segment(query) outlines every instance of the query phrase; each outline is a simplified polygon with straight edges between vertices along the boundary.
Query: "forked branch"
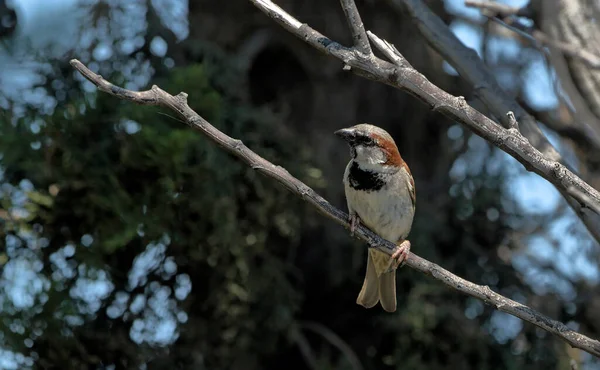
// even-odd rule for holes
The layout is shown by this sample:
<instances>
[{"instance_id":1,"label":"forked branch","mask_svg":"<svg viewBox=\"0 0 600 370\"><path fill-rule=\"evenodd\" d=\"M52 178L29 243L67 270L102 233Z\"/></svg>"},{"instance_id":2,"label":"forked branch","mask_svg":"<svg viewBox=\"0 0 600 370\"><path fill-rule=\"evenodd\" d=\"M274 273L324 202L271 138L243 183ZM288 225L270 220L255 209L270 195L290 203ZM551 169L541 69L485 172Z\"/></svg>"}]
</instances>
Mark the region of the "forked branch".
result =
<instances>
[{"instance_id":1,"label":"forked branch","mask_svg":"<svg viewBox=\"0 0 600 370\"><path fill-rule=\"evenodd\" d=\"M568 200L581 205L577 213L586 221L586 225L600 240L600 217L593 210L600 209L600 193L567 168L555 158L551 158L535 148L524 135L516 135L511 131L498 125L492 120L469 105L464 98L451 95L430 82L426 77L410 66L399 62L401 55L396 49L396 59L393 64L372 55L368 57L353 47L348 48L334 41L307 25L302 23L269 0L248 0L290 32L318 50L340 60L356 74L403 90L420 99L436 111L466 126L475 133L510 155L525 166L527 170L534 172L555 185ZM568 194L574 194L573 187L581 196L576 200Z\"/></svg>"},{"instance_id":2,"label":"forked branch","mask_svg":"<svg viewBox=\"0 0 600 370\"><path fill-rule=\"evenodd\" d=\"M187 125L201 132L223 149L241 160L255 170L277 181L293 193L314 206L322 214L349 229L348 214L333 206L304 183L292 176L287 170L268 161L245 146L242 141L230 137L217 129L188 106L187 101L187 94L182 92L174 96L154 85L150 90L137 92L125 89L114 85L93 72L75 58L70 64L101 91L122 99L143 105L151 105L165 107L177 113ZM406 265L438 280L455 290L481 300L497 309L531 323L561 338L572 346L579 348L600 357L600 342L570 329L565 325L544 315L529 307L507 298L493 291L487 286L478 285L457 276L437 265L410 252ZM361 225L354 234L370 246L390 255L395 251L396 245L381 238Z\"/></svg>"}]
</instances>

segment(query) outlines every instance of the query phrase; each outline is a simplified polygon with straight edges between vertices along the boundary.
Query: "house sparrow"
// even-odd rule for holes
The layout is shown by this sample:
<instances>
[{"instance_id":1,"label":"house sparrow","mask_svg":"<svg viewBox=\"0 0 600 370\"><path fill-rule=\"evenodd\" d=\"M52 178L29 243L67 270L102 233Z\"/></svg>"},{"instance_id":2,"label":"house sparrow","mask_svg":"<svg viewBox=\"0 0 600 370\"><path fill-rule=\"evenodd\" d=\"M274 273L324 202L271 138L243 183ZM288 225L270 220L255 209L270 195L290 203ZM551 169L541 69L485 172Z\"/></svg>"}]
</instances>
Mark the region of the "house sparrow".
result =
<instances>
[{"instance_id":1,"label":"house sparrow","mask_svg":"<svg viewBox=\"0 0 600 370\"><path fill-rule=\"evenodd\" d=\"M368 124L360 124L355 126L339 130L334 133L348 142L351 150L351 159L345 170L343 180L349 213L352 235L360 222L381 237L398 245L392 257L375 249L369 248L366 274L362 288L357 299L357 304L370 308L380 302L384 310L393 313L396 309L396 293L395 270L407 258L411 243L406 239L411 228L415 211L415 186L410 170L401 157L393 139L384 129Z\"/></svg>"}]
</instances>

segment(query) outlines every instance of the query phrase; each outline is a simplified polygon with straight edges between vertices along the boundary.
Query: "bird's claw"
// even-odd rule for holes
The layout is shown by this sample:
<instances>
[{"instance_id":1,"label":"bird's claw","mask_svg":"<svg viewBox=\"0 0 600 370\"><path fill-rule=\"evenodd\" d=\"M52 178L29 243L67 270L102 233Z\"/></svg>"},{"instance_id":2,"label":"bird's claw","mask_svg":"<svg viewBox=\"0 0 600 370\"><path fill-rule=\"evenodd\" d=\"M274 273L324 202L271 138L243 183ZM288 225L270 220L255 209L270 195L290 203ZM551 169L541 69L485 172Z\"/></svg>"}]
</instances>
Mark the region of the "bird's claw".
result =
<instances>
[{"instance_id":1,"label":"bird's claw","mask_svg":"<svg viewBox=\"0 0 600 370\"><path fill-rule=\"evenodd\" d=\"M391 257L390 266L386 272L391 272L402 266L406 261L408 257L410 250L411 244L409 240L405 240L400 243L396 249Z\"/></svg>"}]
</instances>

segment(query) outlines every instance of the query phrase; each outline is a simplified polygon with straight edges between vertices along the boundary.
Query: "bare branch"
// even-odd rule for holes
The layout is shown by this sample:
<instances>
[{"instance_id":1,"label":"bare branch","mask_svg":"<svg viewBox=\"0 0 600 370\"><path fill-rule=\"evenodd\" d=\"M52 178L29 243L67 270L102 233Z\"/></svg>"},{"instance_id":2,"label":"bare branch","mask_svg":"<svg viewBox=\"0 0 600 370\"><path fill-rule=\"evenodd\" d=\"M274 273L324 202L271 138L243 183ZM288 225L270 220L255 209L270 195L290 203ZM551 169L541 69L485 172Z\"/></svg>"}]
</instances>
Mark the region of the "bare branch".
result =
<instances>
[{"instance_id":1,"label":"bare branch","mask_svg":"<svg viewBox=\"0 0 600 370\"><path fill-rule=\"evenodd\" d=\"M497 82L493 74L477 55L475 51L465 46L439 17L421 0L391 0L392 5L398 9L405 8L413 18L418 29L432 47L444 57L473 88L475 93L495 116L508 128L508 122L505 117L506 112L513 111L518 121L522 123L524 136L545 155L556 160L560 160L560 155L552 146L537 125L536 121L521 107L514 100Z\"/></svg>"},{"instance_id":2,"label":"bare branch","mask_svg":"<svg viewBox=\"0 0 600 370\"><path fill-rule=\"evenodd\" d=\"M554 1L539 1L540 8L539 13L538 28L551 38L579 47L600 56L600 40L597 36L600 31L600 24L596 21L600 15L600 7L598 1L580 0L558 0ZM559 50L551 48L550 58L560 80L561 87L570 86L569 90L564 90L575 110L576 117L582 117L600 136L600 71L589 68L581 59L567 56Z\"/></svg>"},{"instance_id":3,"label":"bare branch","mask_svg":"<svg viewBox=\"0 0 600 370\"><path fill-rule=\"evenodd\" d=\"M354 0L340 0L342 8L346 16L348 24L351 30L354 44L354 46L357 50L363 54L367 55L371 55L372 53L364 26Z\"/></svg>"},{"instance_id":4,"label":"bare branch","mask_svg":"<svg viewBox=\"0 0 600 370\"><path fill-rule=\"evenodd\" d=\"M549 142L538 126L536 121L521 107L514 100L497 82L493 74L481 60L474 50L468 48L459 40L442 20L421 0L390 0L392 5L399 10L405 8L415 21L415 25L431 46L444 57L473 88L475 93L497 119L501 121L505 127L508 127L506 112L513 111L517 119L522 125L523 135L543 154L554 160L560 160L560 155Z\"/></svg>"},{"instance_id":5,"label":"bare branch","mask_svg":"<svg viewBox=\"0 0 600 370\"><path fill-rule=\"evenodd\" d=\"M467 47L455 36L444 22L421 0L390 0L393 6L406 9L414 19L416 26L432 47L444 57L473 88L475 93L492 113L508 127L506 112L511 111L515 113L515 118L521 123L520 128L524 137L548 159L560 162L560 155L549 142L538 126L536 120L505 91L501 88L493 74L473 50ZM600 216L595 213L583 208L580 203L567 194L566 189L557 186L569 204L575 211L593 237L600 243ZM600 152L600 141L591 139L594 151ZM531 170L519 157L513 156ZM494 138L483 137L494 143ZM543 177L549 180L549 177L536 172Z\"/></svg>"},{"instance_id":6,"label":"bare branch","mask_svg":"<svg viewBox=\"0 0 600 370\"><path fill-rule=\"evenodd\" d=\"M262 7L269 10L273 14L282 17L282 21L286 24L295 29L299 29L302 25L299 21L284 11L276 4L269 0L256 0L256 3Z\"/></svg>"},{"instance_id":7,"label":"bare branch","mask_svg":"<svg viewBox=\"0 0 600 370\"><path fill-rule=\"evenodd\" d=\"M588 132L593 132L592 138L597 141L600 136L600 73L596 70L590 70L580 59L568 57L558 49L551 48L546 60L552 65L556 75L553 79L554 90L562 105L568 109L578 127L586 127ZM600 55L600 44L595 41L598 28L590 14L596 14L597 7L592 3L578 0L558 1L548 2L536 1L536 25L538 29L553 39L579 46ZM588 162L597 159L599 154L579 152L583 154L587 154Z\"/></svg>"},{"instance_id":8,"label":"bare branch","mask_svg":"<svg viewBox=\"0 0 600 370\"><path fill-rule=\"evenodd\" d=\"M291 339L296 342L302 356L306 362L308 367L312 370L316 370L319 368L317 359L308 341L304 335L300 330L300 328L296 328L291 330Z\"/></svg>"},{"instance_id":9,"label":"bare branch","mask_svg":"<svg viewBox=\"0 0 600 370\"><path fill-rule=\"evenodd\" d=\"M546 46L558 49L568 56L577 58L584 62L589 68L596 69L600 69L600 56L590 52L578 46L557 40L554 40L539 30L534 30L530 33L534 39Z\"/></svg>"},{"instance_id":10,"label":"bare branch","mask_svg":"<svg viewBox=\"0 0 600 370\"><path fill-rule=\"evenodd\" d=\"M466 0L465 5L469 7L479 8L482 12L482 14L492 19L505 26L511 30L520 34L541 45L556 48L568 56L577 58L584 62L589 68L596 69L600 69L600 56L586 50L579 46L558 40L553 39L541 31L518 26L518 24L513 22L505 23L506 21L496 18L499 14L504 17L514 15L523 15L518 13L524 8L512 7L494 2L471 1Z\"/></svg>"},{"instance_id":11,"label":"bare branch","mask_svg":"<svg viewBox=\"0 0 600 370\"><path fill-rule=\"evenodd\" d=\"M399 88L406 91L419 98L435 110L467 126L475 133L489 141L515 158L529 170L540 175L564 191L570 186L574 186L590 196L590 199L600 205L600 193L582 180L559 162L544 155L529 143L528 138L516 137L507 130L499 126L493 121L467 104L464 98L458 98L447 93L427 80L427 78L411 67L399 67L375 57L366 60L356 56L352 49L343 46L327 37L305 24L298 28L286 20L292 17L280 8L266 7L262 5L268 0L250 0L253 4L288 30L312 46L324 53L337 58L351 67L353 72L361 76ZM389 53L389 47L380 49L385 53ZM377 45L386 45L382 39ZM517 109L522 110L517 104Z\"/></svg>"},{"instance_id":12,"label":"bare branch","mask_svg":"<svg viewBox=\"0 0 600 370\"><path fill-rule=\"evenodd\" d=\"M465 125L478 135L484 138L522 163L526 169L536 173L566 192L569 187L573 186L588 196L590 200L600 206L600 193L559 162L544 155L530 144L527 138L520 135L515 135L510 131L499 126L493 121L466 103L465 98L452 96L435 85L413 68L407 67L399 67L375 57L368 60L356 56L353 50L336 43L317 31L305 24L298 28L286 21L291 17L280 8L264 7L263 4L268 0L249 0L257 7L298 37L319 50L340 60L351 67L353 72L361 76L399 88L408 92L417 97L437 111ZM389 48L384 48L382 52L389 53ZM377 45L386 45L382 39Z\"/></svg>"},{"instance_id":13,"label":"bare branch","mask_svg":"<svg viewBox=\"0 0 600 370\"><path fill-rule=\"evenodd\" d=\"M531 9L526 6L522 7L515 7L493 1L485 1L465 0L465 6L470 7L475 7L481 9L483 14L487 16L492 17L500 15L500 16L505 17L514 15L519 16L528 17L532 16Z\"/></svg>"},{"instance_id":14,"label":"bare branch","mask_svg":"<svg viewBox=\"0 0 600 370\"><path fill-rule=\"evenodd\" d=\"M360 362L359 358L349 345L345 342L333 331L327 327L317 322L307 321L299 323L299 327L308 330L312 331L317 334L321 336L332 345L340 350L350 364L354 370L363 370L364 368Z\"/></svg>"},{"instance_id":15,"label":"bare branch","mask_svg":"<svg viewBox=\"0 0 600 370\"><path fill-rule=\"evenodd\" d=\"M585 150L588 155L595 157L600 153L600 139L594 130L588 124L577 124L569 107L565 105L560 105L556 108L547 110L539 110L535 109L524 100L518 99L519 103L529 114L562 137L576 142L578 146Z\"/></svg>"},{"instance_id":16,"label":"bare branch","mask_svg":"<svg viewBox=\"0 0 600 370\"><path fill-rule=\"evenodd\" d=\"M582 204L587 204L591 205L591 209L598 214L600 214L600 207L596 207L594 203L589 201L590 200L586 194L577 189L573 187L569 188L566 192Z\"/></svg>"},{"instance_id":17,"label":"bare branch","mask_svg":"<svg viewBox=\"0 0 600 370\"><path fill-rule=\"evenodd\" d=\"M201 132L223 149L238 158L258 172L277 181L293 193L312 205L322 214L349 229L349 215L333 206L304 183L292 176L287 170L268 161L249 149L239 140L230 137L217 129L188 106L187 101L187 94L182 92L175 96L171 95L155 85L149 90L138 92L127 90L112 84L90 70L78 60L73 59L70 64L100 90L121 99L131 101L138 104L160 106L173 110L184 120L187 125ZM483 301L499 310L531 323L561 338L572 346L600 357L600 342L570 329L565 325L542 314L529 307L507 298L493 291L487 286L478 285L457 276L437 265L418 256L413 253L409 253L406 265L439 281L453 289ZM355 231L355 236L368 243L370 247L375 248L391 256L396 248L395 244L379 237L361 224Z\"/></svg>"},{"instance_id":18,"label":"bare branch","mask_svg":"<svg viewBox=\"0 0 600 370\"><path fill-rule=\"evenodd\" d=\"M407 68L412 68L412 65L404 57L398 50L394 45L385 40L381 39L374 34L370 31L367 31L368 36L378 49L391 61L398 67Z\"/></svg>"}]
</instances>

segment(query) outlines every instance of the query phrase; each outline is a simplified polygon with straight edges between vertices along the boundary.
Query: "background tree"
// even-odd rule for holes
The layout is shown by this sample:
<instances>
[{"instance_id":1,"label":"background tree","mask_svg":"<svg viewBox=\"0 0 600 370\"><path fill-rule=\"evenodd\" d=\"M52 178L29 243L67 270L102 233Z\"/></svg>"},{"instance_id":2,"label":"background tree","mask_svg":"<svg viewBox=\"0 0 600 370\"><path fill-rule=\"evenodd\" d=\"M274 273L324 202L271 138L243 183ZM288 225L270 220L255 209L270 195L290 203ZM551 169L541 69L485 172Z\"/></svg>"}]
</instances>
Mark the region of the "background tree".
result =
<instances>
[{"instance_id":1,"label":"background tree","mask_svg":"<svg viewBox=\"0 0 600 370\"><path fill-rule=\"evenodd\" d=\"M365 245L351 240L343 230L318 217L283 189L262 178L168 116L94 93L66 64L71 55L88 62L103 75L131 89L154 83L171 92L187 91L190 105L228 135L242 138L249 147L284 167L343 208L341 178L348 150L330 134L337 128L368 120L387 129L395 138L417 181L417 216L411 236L415 252L474 282L482 283L513 299L529 304L598 338L596 307L597 245L555 190L476 136L397 90L345 73L338 62L320 55L285 32L246 1L173 3L170 8L160 2L78 2L68 22L60 9L48 6L46 22L20 23L17 33L3 40L0 102L3 242L6 245L1 278L2 366L8 368L567 368L570 358L592 369L596 362L591 356L566 348L566 344L405 268L398 273L399 309L395 316L354 305L364 267ZM562 154L582 169L592 158L588 135L571 135L548 122L569 112L540 82L550 81L537 43L522 42L522 34L509 33L476 11L468 12L459 1L431 2L430 6L468 46L475 46L507 92L527 105L548 128L547 132ZM434 84L463 97L487 114L474 89L452 71L412 22L414 17L405 4L358 2L365 25L392 42ZM329 37L352 44L338 2L281 2L280 5ZM584 178L593 184L594 166L587 165ZM588 123L582 120L566 120L572 127ZM17 2L17 16L29 11ZM569 20L570 13L552 13Z\"/></svg>"}]
</instances>

